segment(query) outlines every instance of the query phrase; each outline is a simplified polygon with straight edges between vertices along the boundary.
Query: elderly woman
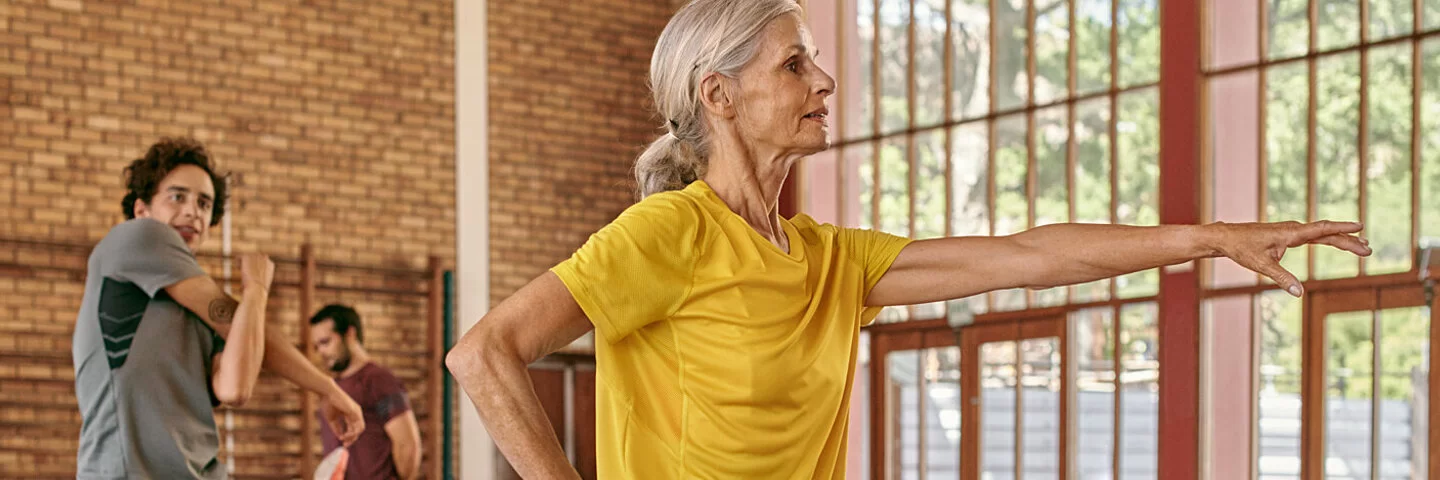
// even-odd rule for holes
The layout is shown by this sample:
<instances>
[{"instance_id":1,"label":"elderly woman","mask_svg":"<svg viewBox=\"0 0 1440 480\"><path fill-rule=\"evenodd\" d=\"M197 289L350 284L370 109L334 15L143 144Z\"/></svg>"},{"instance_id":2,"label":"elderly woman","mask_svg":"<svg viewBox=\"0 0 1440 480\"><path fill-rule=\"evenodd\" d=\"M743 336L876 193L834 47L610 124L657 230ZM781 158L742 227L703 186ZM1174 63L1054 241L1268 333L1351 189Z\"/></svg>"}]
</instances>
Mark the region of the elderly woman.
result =
<instances>
[{"instance_id":1,"label":"elderly woman","mask_svg":"<svg viewBox=\"0 0 1440 480\"><path fill-rule=\"evenodd\" d=\"M598 374L596 443L600 478L844 478L848 402L855 373L859 331L883 306L927 303L1017 287L1044 288L1080 283L1201 258L1224 256L1270 277L1296 296L1302 285L1277 263L1287 248L1317 242L1366 256L1370 252L1355 223L1139 226L1056 224L1004 237L961 237L914 241L877 232L819 224L803 214L787 220L777 215L777 198L787 172L796 161L829 147L826 100L836 89L834 80L813 61L816 53L797 4L790 0L697 0L681 8L659 37L650 72L655 104L668 129L635 162L641 200L593 236L573 256L531 282L485 316L446 358L500 449L524 478L577 478L542 411L525 366L595 328Z\"/></svg>"}]
</instances>

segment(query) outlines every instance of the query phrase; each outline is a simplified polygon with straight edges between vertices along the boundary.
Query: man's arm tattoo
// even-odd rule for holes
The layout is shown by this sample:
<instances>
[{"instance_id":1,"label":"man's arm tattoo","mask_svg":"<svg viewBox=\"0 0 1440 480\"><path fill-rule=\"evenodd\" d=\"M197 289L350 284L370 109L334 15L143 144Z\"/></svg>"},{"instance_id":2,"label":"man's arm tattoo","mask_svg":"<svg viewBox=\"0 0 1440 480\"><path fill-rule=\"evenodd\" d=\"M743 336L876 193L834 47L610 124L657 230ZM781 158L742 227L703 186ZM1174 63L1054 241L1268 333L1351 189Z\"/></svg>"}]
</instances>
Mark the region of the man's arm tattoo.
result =
<instances>
[{"instance_id":1,"label":"man's arm tattoo","mask_svg":"<svg viewBox=\"0 0 1440 480\"><path fill-rule=\"evenodd\" d=\"M212 300L209 306L209 314L212 321L217 324L230 324L234 314L238 306L238 302L228 296L223 296Z\"/></svg>"}]
</instances>

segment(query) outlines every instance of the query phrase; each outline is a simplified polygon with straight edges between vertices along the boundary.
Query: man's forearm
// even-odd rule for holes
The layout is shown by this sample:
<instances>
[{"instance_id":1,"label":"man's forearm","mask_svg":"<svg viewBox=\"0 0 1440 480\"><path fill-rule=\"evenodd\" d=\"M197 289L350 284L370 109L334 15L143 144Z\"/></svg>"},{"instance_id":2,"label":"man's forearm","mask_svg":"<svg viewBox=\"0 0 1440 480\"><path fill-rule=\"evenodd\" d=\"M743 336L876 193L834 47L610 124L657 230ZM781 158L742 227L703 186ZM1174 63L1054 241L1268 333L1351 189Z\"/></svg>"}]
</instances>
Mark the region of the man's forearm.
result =
<instances>
[{"instance_id":1,"label":"man's forearm","mask_svg":"<svg viewBox=\"0 0 1440 480\"><path fill-rule=\"evenodd\" d=\"M266 333L264 368L269 371L311 392L322 395L330 395L340 390L332 378L321 371L279 332L272 329Z\"/></svg>"},{"instance_id":2,"label":"man's forearm","mask_svg":"<svg viewBox=\"0 0 1440 480\"><path fill-rule=\"evenodd\" d=\"M211 315L225 322L226 348L220 355L213 386L218 399L225 404L242 404L249 398L254 386L257 382L263 359L267 358L265 337L267 333L264 314L268 298L268 292L261 288L246 289L239 303L223 296L212 302Z\"/></svg>"}]
</instances>

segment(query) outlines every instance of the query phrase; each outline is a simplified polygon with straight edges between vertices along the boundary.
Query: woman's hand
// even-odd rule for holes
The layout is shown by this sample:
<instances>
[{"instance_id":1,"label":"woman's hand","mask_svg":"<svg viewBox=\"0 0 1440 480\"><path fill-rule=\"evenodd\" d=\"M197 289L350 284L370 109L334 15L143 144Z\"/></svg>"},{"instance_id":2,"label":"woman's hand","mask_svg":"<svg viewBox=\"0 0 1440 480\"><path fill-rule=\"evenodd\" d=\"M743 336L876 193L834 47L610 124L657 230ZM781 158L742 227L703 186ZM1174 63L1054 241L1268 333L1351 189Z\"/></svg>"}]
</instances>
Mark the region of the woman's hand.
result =
<instances>
[{"instance_id":1,"label":"woman's hand","mask_svg":"<svg viewBox=\"0 0 1440 480\"><path fill-rule=\"evenodd\" d=\"M1366 240L1354 234L1362 230L1362 224L1351 222L1320 221L1306 224L1291 221L1280 223L1250 223L1236 224L1216 223L1207 226L1215 256L1227 257L1244 267L1267 276L1288 292L1297 297L1303 295L1303 287L1297 278L1279 264L1287 249L1310 244L1327 245L1362 256L1368 256L1373 252Z\"/></svg>"}]
</instances>

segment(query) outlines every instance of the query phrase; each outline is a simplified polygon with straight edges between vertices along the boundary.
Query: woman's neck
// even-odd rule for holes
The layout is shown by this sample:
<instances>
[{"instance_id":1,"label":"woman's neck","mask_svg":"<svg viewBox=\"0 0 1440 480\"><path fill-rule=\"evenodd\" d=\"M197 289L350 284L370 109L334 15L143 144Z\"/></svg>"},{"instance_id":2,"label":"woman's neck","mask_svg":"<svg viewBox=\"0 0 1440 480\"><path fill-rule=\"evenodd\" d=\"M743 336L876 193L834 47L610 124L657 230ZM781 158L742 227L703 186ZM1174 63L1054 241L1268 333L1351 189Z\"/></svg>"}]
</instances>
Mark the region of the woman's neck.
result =
<instances>
[{"instance_id":1,"label":"woman's neck","mask_svg":"<svg viewBox=\"0 0 1440 480\"><path fill-rule=\"evenodd\" d=\"M723 202L761 235L785 251L789 251L789 242L781 226L778 210L778 199L790 167L800 157L787 155L761 155L753 149L716 145L712 149L712 153L704 180Z\"/></svg>"}]
</instances>

